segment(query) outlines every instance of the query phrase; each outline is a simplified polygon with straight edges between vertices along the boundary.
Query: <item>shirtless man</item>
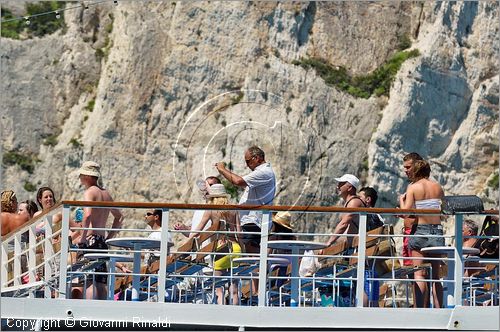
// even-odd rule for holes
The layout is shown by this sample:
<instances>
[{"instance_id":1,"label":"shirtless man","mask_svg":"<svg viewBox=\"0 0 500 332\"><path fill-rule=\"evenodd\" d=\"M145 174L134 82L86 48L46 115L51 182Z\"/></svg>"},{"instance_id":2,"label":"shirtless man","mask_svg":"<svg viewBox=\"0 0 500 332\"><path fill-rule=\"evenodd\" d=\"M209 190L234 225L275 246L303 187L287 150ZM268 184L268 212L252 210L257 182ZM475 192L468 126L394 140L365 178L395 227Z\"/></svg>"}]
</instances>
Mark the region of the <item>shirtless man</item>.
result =
<instances>
[{"instance_id":1,"label":"shirtless man","mask_svg":"<svg viewBox=\"0 0 500 332\"><path fill-rule=\"evenodd\" d=\"M356 193L360 186L360 182L358 178L351 174L344 174L342 177L334 179L338 182L337 187L337 191L344 201L344 207L353 208L364 207L363 201L356 195ZM358 234L359 215L350 213L343 213L341 219L334 231L335 234ZM332 235L326 244L330 246L336 242L339 239L340 235ZM352 242L353 237L349 237L347 240L349 247Z\"/></svg>"},{"instance_id":2,"label":"shirtless man","mask_svg":"<svg viewBox=\"0 0 500 332\"><path fill-rule=\"evenodd\" d=\"M79 170L79 178L81 183L85 188L84 197L84 201L114 201L108 191L98 184L100 176L100 165L91 161L86 161ZM121 228L123 219L122 213L117 208L97 208L85 207L82 222L82 228L105 228L110 212L114 218L112 226L113 229ZM82 233L78 247L82 249L108 249L107 245L105 241L115 236L118 231L109 231L106 236L105 230L90 230L84 229ZM95 277L97 294L93 298L102 299L106 299L107 293L106 287L107 277L103 275L96 275ZM98 272L106 272L105 266L103 271L95 271ZM86 251L82 253L87 253L91 251ZM88 288L86 293L89 294ZM90 289L92 293L92 285Z\"/></svg>"},{"instance_id":3,"label":"shirtless man","mask_svg":"<svg viewBox=\"0 0 500 332\"><path fill-rule=\"evenodd\" d=\"M338 182L337 187L337 191L344 201L344 207L349 208L359 208L365 207L365 202L357 195L357 191L360 191L360 182L358 178L351 174L344 174L342 177L334 179ZM335 234L331 236L327 243L328 247L336 242L341 236L336 234L358 234L359 230L359 215L351 213L343 213L341 219L334 231ZM379 281L375 280L369 281L365 279L364 285L363 306L378 307L379 290ZM377 276L373 271L365 270L365 278L376 278ZM347 242L347 246L351 247L354 237L350 236L343 240ZM361 188L366 192L368 188ZM323 254L322 250L319 254ZM376 199L373 202L374 205Z\"/></svg>"},{"instance_id":4,"label":"shirtless man","mask_svg":"<svg viewBox=\"0 0 500 332\"><path fill-rule=\"evenodd\" d=\"M29 216L17 214L18 202L15 193L11 190L6 190L1 193L1 235L3 236L8 234L18 227L23 224L29 220Z\"/></svg>"}]
</instances>

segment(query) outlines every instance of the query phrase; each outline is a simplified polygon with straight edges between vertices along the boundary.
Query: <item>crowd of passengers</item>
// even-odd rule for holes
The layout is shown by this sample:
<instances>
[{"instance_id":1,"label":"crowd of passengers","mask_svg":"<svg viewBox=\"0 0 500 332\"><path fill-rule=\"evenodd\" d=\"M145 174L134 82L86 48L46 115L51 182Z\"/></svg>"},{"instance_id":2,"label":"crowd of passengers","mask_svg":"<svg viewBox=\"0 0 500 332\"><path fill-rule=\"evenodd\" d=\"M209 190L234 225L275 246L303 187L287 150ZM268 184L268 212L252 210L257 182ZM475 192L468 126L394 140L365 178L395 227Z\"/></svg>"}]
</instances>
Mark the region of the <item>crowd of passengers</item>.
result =
<instances>
[{"instance_id":1,"label":"crowd of passengers","mask_svg":"<svg viewBox=\"0 0 500 332\"><path fill-rule=\"evenodd\" d=\"M197 237L212 224L223 220L228 233L218 239L217 249L229 246L231 254L217 257L212 266L215 274L220 276L234 265L232 261L242 253L258 254L260 250L260 233L263 213L256 211L227 211L207 210L195 211L190 225L175 223L172 227L189 239ZM244 190L238 205L272 205L275 196L276 180L272 165L266 161L264 151L255 145L247 149L244 154L245 163L251 172L241 177L227 168L225 162L219 162L214 165L220 176L210 176L197 184L207 204L225 205L230 203L230 197L221 181L221 177ZM70 236L72 245L80 254L108 248L106 240L113 238L122 226L123 216L120 210L115 208L96 208L88 207L83 209L83 214L70 219ZM403 167L409 183L406 192L399 197L398 206L403 209L440 209L444 194L441 185L430 178L431 169L429 163L416 152L403 156ZM402 255L404 265L418 265L424 263L426 255L421 249L445 245L441 216L432 215L401 215L404 225L403 234L416 236L404 237ZM6 190L1 193L1 236L9 234L33 218L50 210L56 203L54 191L49 187L41 187L36 194L36 202L28 199L19 203L13 190ZM359 178L349 173L335 179L337 183L336 192L342 199L344 207L351 208L375 207L378 195L373 187L361 187ZM440 282L433 282L431 286L425 279L439 280L439 260L430 260L432 275L428 276L428 269L417 270L413 276L416 280L414 288L414 307L429 307L431 295L433 307L441 308L443 301L443 289ZM87 160L79 170L79 179L85 190L83 196L84 201L113 201L109 191L102 186L100 164ZM358 234L359 214L343 213L331 236L326 243L327 248L344 241L348 248L354 238L342 234ZM293 230L290 212L278 212L272 216L270 227L270 239L294 239ZM73 287L71 298L86 298L105 299L107 295L107 275L96 275L87 289ZM150 238L161 239L162 210L148 210L143 218L151 229ZM473 220L464 220L464 246L475 247L478 239L469 236L477 236L478 226ZM378 283L365 281L365 305L378 306L378 292L367 293L369 288L378 288ZM367 219L367 231L384 225L384 220L374 213ZM235 280L230 287L229 296L232 304L238 304L237 284ZM60 228L63 213L57 212L52 216L53 232ZM47 221L40 221L36 226L36 236L44 237ZM120 273L131 273L130 266L116 262L116 267ZM222 288L217 288L217 303L222 304L226 301ZM106 228L109 215L113 218L112 231L107 232L99 228ZM148 264L159 258L158 254L149 254ZM284 276L287 272L286 266L280 266L278 275ZM252 290L258 292L258 281L252 279ZM272 253L287 256L292 252L276 250ZM104 265L95 271L106 272L108 268ZM169 233L168 241L173 242ZM25 234L22 241L27 241ZM59 241L54 237L53 242Z\"/></svg>"}]
</instances>

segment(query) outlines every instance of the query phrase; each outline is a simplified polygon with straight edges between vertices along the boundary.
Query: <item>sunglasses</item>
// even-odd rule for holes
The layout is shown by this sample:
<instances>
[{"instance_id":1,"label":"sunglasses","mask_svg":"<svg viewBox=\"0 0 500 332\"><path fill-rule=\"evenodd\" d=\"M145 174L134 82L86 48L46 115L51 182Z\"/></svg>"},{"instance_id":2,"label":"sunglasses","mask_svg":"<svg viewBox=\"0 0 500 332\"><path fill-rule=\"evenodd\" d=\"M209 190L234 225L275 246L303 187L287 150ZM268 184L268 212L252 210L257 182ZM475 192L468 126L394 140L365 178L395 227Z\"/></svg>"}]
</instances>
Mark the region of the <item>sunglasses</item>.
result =
<instances>
[{"instance_id":1,"label":"sunglasses","mask_svg":"<svg viewBox=\"0 0 500 332\"><path fill-rule=\"evenodd\" d=\"M144 215L148 217L151 216L156 215L154 213L148 212Z\"/></svg>"},{"instance_id":2,"label":"sunglasses","mask_svg":"<svg viewBox=\"0 0 500 332\"><path fill-rule=\"evenodd\" d=\"M245 161L247 164L256 157L254 156L253 156L249 159L245 159Z\"/></svg>"}]
</instances>

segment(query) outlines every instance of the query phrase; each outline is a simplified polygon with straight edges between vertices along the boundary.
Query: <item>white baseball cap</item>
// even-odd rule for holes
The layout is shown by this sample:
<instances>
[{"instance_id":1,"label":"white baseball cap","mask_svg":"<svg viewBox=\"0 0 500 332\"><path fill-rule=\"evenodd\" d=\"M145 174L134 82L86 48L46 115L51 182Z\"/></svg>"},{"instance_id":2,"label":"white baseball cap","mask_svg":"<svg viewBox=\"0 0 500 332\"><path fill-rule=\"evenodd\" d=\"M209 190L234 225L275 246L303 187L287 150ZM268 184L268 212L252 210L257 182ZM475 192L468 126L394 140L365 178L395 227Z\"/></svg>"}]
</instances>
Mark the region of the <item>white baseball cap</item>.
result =
<instances>
[{"instance_id":1,"label":"white baseball cap","mask_svg":"<svg viewBox=\"0 0 500 332\"><path fill-rule=\"evenodd\" d=\"M351 184L356 190L356 192L359 188L360 184L360 180L355 176L351 174L344 174L343 176L339 178L335 178L336 181L339 182L347 182Z\"/></svg>"}]
</instances>

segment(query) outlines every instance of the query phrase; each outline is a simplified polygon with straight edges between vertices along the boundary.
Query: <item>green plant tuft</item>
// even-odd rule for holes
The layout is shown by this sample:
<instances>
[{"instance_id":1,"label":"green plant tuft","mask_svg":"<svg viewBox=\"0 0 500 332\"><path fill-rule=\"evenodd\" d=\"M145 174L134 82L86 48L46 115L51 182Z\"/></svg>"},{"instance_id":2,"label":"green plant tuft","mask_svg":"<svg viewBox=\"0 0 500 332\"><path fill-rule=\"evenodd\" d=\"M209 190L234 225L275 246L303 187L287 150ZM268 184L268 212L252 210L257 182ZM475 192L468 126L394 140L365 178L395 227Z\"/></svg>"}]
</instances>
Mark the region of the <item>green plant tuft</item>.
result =
<instances>
[{"instance_id":1,"label":"green plant tuft","mask_svg":"<svg viewBox=\"0 0 500 332\"><path fill-rule=\"evenodd\" d=\"M90 112L92 112L94 109L95 103L95 99L93 99L88 102L88 103L85 107L86 110Z\"/></svg>"},{"instance_id":2,"label":"green plant tuft","mask_svg":"<svg viewBox=\"0 0 500 332\"><path fill-rule=\"evenodd\" d=\"M23 186L24 189L28 192L35 192L37 189L36 185L28 181L26 181Z\"/></svg>"},{"instance_id":3,"label":"green plant tuft","mask_svg":"<svg viewBox=\"0 0 500 332\"><path fill-rule=\"evenodd\" d=\"M53 146L57 145L58 141L57 139L57 135L53 134L51 134L45 138L43 142L44 145L49 146Z\"/></svg>"},{"instance_id":4,"label":"green plant tuft","mask_svg":"<svg viewBox=\"0 0 500 332\"><path fill-rule=\"evenodd\" d=\"M243 91L239 91L237 96L231 98L232 105L239 104L244 97L244 95Z\"/></svg>"},{"instance_id":5,"label":"green plant tuft","mask_svg":"<svg viewBox=\"0 0 500 332\"><path fill-rule=\"evenodd\" d=\"M492 178L488 181L488 186L494 189L498 189L499 187L499 173L497 172L496 171Z\"/></svg>"},{"instance_id":6,"label":"green plant tuft","mask_svg":"<svg viewBox=\"0 0 500 332\"><path fill-rule=\"evenodd\" d=\"M362 170L367 172L369 170L369 166L368 157L365 157L362 162L361 166Z\"/></svg>"},{"instance_id":7,"label":"green plant tuft","mask_svg":"<svg viewBox=\"0 0 500 332\"><path fill-rule=\"evenodd\" d=\"M69 142L69 145L72 145L73 148L78 148L84 145L76 138L72 138Z\"/></svg>"},{"instance_id":8,"label":"green plant tuft","mask_svg":"<svg viewBox=\"0 0 500 332\"><path fill-rule=\"evenodd\" d=\"M239 188L230 182L226 179L223 179L222 182L225 188L227 193L231 196L232 199L237 199L238 197L239 192Z\"/></svg>"}]
</instances>

